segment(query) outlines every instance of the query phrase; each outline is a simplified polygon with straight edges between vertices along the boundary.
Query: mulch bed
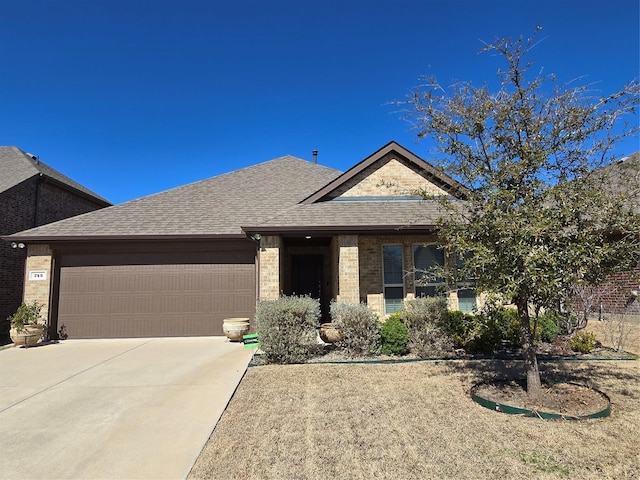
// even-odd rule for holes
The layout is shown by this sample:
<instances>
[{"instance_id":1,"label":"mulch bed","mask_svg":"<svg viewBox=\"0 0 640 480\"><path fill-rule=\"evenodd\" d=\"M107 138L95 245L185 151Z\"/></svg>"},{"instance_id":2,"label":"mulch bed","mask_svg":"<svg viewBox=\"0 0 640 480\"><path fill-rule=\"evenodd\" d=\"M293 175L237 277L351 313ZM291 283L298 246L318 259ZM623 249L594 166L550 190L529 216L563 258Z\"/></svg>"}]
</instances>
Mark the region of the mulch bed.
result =
<instances>
[{"instance_id":1,"label":"mulch bed","mask_svg":"<svg viewBox=\"0 0 640 480\"><path fill-rule=\"evenodd\" d=\"M306 363L316 363L387 362L391 363L396 362L428 360L432 359L443 360L519 360L523 359L521 350L506 350L485 354L471 354L462 350L458 350L437 356L424 358L411 354L396 356L382 355L356 356L348 356L333 345L328 344L319 347L319 351L308 359ZM587 354L564 350L559 352L552 344L541 344L538 348L538 362L551 361L609 360L633 360L638 359L638 355L627 352L619 352L611 348L600 346ZM257 366L267 364L258 351L249 366Z\"/></svg>"},{"instance_id":2,"label":"mulch bed","mask_svg":"<svg viewBox=\"0 0 640 480\"><path fill-rule=\"evenodd\" d=\"M609 405L609 400L599 392L585 386L566 383L543 385L541 394L534 402L529 398L523 385L519 382L511 381L512 382L484 384L478 386L475 390L476 395L499 404L527 409L538 412L552 413L574 417L582 417L591 415L606 409Z\"/></svg>"}]
</instances>

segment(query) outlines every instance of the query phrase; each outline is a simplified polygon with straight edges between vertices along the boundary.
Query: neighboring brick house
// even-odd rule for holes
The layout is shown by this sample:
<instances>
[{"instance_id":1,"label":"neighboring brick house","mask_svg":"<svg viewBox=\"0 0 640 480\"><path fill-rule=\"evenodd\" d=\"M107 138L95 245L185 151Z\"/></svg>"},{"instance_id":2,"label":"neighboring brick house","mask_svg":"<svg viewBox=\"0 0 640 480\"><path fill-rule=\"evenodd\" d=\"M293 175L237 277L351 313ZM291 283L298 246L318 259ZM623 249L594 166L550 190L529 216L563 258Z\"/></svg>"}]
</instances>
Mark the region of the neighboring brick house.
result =
<instances>
[{"instance_id":1,"label":"neighboring brick house","mask_svg":"<svg viewBox=\"0 0 640 480\"><path fill-rule=\"evenodd\" d=\"M640 263L632 271L618 273L612 276L610 282L594 290L598 298L593 302L594 308L599 308L602 314L616 313L614 314L624 313L632 301L640 302ZM605 168L604 171L612 185L612 189L625 190L624 194L629 196L632 207L636 213L640 213L640 152L637 152Z\"/></svg>"},{"instance_id":2,"label":"neighboring brick house","mask_svg":"<svg viewBox=\"0 0 640 480\"><path fill-rule=\"evenodd\" d=\"M26 153L16 147L0 147L0 235L7 235L112 205L109 202L40 161L37 157ZM0 242L0 339L7 336L9 327L6 318L13 313L22 301L25 272L26 247L19 242Z\"/></svg>"},{"instance_id":3,"label":"neighboring brick house","mask_svg":"<svg viewBox=\"0 0 640 480\"><path fill-rule=\"evenodd\" d=\"M222 335L222 320L228 317L253 317L257 300L273 299L282 294L308 294L321 300L323 314L327 316L329 301L365 302L382 317L400 307L403 299L436 292L443 283L421 284L419 271L446 261L442 250L437 248L437 220L443 213L436 200L425 200L415 192L419 190L461 197L465 190L462 186L395 142L391 142L343 173L305 160L287 156L161 193L15 234L5 239L28 244L27 270L46 270L47 281L25 280L25 298L41 301L50 323L50 334L81 338L212 335ZM451 308L471 309L476 302L472 290L455 288L449 294Z\"/></svg>"}]
</instances>

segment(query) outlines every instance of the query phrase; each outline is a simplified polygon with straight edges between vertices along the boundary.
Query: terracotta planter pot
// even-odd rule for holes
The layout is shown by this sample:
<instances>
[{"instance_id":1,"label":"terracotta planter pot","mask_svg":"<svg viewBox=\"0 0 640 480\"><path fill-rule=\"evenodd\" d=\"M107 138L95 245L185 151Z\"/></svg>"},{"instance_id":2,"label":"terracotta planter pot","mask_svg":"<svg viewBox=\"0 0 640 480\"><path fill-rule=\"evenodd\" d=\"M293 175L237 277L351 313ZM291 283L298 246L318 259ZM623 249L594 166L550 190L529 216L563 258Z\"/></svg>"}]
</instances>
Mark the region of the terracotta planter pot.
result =
<instances>
[{"instance_id":1,"label":"terracotta planter pot","mask_svg":"<svg viewBox=\"0 0 640 480\"><path fill-rule=\"evenodd\" d=\"M29 325L20 329L10 328L10 337L13 343L17 346L21 346L28 347L36 345L43 335L43 333L46 325L41 324Z\"/></svg>"},{"instance_id":2,"label":"terracotta planter pot","mask_svg":"<svg viewBox=\"0 0 640 480\"><path fill-rule=\"evenodd\" d=\"M244 335L248 334L250 329L250 318L230 318L223 320L223 331L229 340L238 342L242 341Z\"/></svg>"},{"instance_id":3,"label":"terracotta planter pot","mask_svg":"<svg viewBox=\"0 0 640 480\"><path fill-rule=\"evenodd\" d=\"M324 342L329 343L335 343L343 339L342 331L332 323L325 323L320 325L319 332L320 337Z\"/></svg>"}]
</instances>

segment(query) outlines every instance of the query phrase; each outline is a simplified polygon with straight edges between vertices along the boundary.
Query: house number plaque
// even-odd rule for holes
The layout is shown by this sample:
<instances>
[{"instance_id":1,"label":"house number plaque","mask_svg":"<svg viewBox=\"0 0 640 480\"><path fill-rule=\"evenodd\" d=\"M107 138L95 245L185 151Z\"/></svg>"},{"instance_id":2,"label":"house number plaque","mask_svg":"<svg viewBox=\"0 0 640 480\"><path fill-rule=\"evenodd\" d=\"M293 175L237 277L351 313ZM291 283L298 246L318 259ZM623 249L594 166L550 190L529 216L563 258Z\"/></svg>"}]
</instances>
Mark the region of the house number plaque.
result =
<instances>
[{"instance_id":1,"label":"house number plaque","mask_svg":"<svg viewBox=\"0 0 640 480\"><path fill-rule=\"evenodd\" d=\"M47 276L47 274L46 270L32 270L30 271L29 272L29 280L34 281L42 281L46 280Z\"/></svg>"}]
</instances>

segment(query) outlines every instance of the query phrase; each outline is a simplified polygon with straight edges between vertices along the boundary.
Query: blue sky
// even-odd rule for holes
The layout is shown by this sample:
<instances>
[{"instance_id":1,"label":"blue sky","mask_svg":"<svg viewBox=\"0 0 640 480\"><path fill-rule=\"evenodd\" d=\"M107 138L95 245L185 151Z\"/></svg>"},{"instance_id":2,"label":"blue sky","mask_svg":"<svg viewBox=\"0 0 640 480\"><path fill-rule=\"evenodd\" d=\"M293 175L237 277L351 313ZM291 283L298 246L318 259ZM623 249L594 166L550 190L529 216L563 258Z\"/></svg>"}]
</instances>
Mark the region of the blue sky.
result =
<instances>
[{"instance_id":1,"label":"blue sky","mask_svg":"<svg viewBox=\"0 0 640 480\"><path fill-rule=\"evenodd\" d=\"M319 164L345 170L393 139L426 159L432 146L424 140L416 144L415 135L390 101L403 99L424 75L435 74L443 84L455 80L494 81L498 62L487 55L478 55L483 40L532 34L537 25L542 26L541 41L530 58L563 83L582 77L606 95L639 75L639 2L635 0L480 0L332 0L314 1L296 0L0 0L0 145L16 145L117 204L288 154L312 160L312 150L319 150ZM624 145L622 154L639 150L637 139Z\"/></svg>"}]
</instances>

